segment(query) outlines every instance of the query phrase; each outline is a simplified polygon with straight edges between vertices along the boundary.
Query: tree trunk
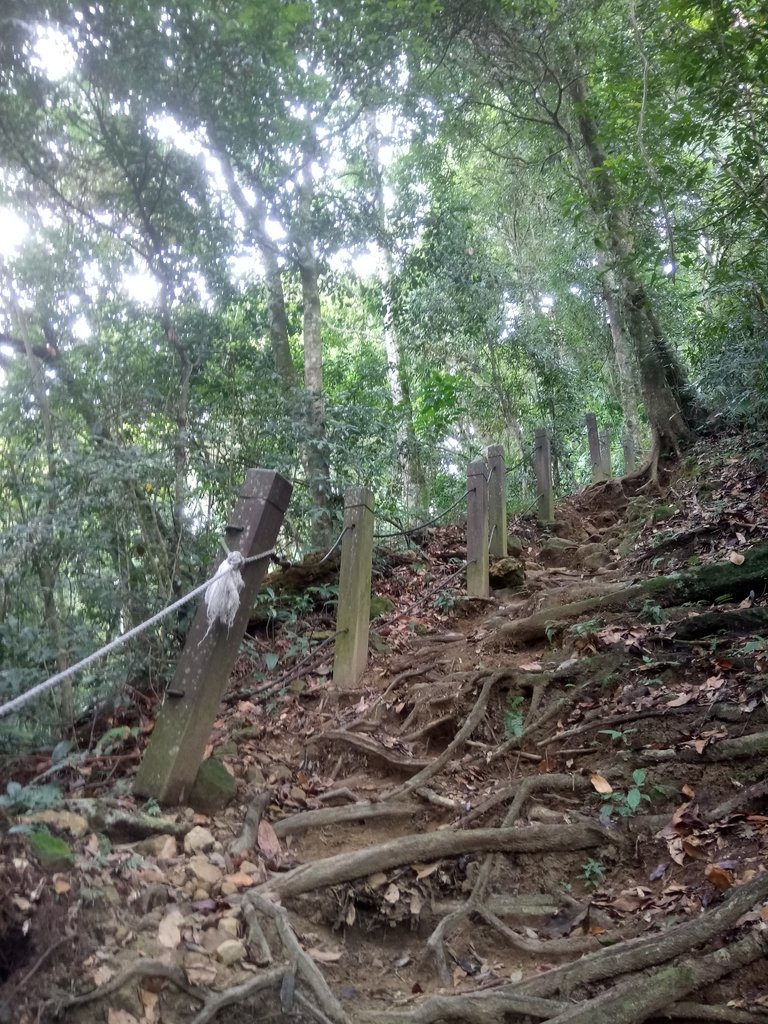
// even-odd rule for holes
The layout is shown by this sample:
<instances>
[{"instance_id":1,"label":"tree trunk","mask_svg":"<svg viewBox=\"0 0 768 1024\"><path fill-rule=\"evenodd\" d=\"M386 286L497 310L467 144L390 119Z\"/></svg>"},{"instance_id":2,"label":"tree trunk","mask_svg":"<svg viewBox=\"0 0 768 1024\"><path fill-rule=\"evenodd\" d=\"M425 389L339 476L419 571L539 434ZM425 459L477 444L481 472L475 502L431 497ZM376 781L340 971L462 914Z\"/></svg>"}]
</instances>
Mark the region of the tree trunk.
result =
<instances>
[{"instance_id":1,"label":"tree trunk","mask_svg":"<svg viewBox=\"0 0 768 1024\"><path fill-rule=\"evenodd\" d=\"M569 91L579 131L579 141L569 136L571 152L600 233L606 268L614 275L618 320L624 324L636 354L647 416L653 433L655 457L667 451L677 452L690 439L692 426L696 423L698 410L681 364L661 332L634 261L634 241L628 214L620 203L600 141L597 123L589 111L584 76L572 76Z\"/></svg>"},{"instance_id":2,"label":"tree trunk","mask_svg":"<svg viewBox=\"0 0 768 1024\"><path fill-rule=\"evenodd\" d=\"M601 253L599 257L602 268L602 284L617 371L619 395L624 415L626 430L633 442L636 451L640 446L640 431L638 419L639 399L637 380L637 364L622 316L615 277L612 271L605 264L605 255Z\"/></svg>"},{"instance_id":3,"label":"tree trunk","mask_svg":"<svg viewBox=\"0 0 768 1024\"><path fill-rule=\"evenodd\" d=\"M61 620L56 600L56 591L59 574L59 558L54 548L54 523L58 501L58 492L54 434L48 395L42 381L42 363L34 353L26 317L19 303L11 273L0 258L0 266L4 273L15 328L23 343L31 374L31 388L40 413L46 459L47 494L39 523L39 539L33 559L40 586L43 609L43 618L56 653L55 666L58 673L69 667L69 658L61 639ZM63 735L71 734L74 726L74 692L71 680L64 680L54 700L60 728Z\"/></svg>"},{"instance_id":4,"label":"tree trunk","mask_svg":"<svg viewBox=\"0 0 768 1024\"><path fill-rule=\"evenodd\" d=\"M387 221L382 172L379 155L380 139L374 110L365 114L366 126L366 153L369 172L373 180L373 202L376 237L379 253L379 274L383 312L383 338L387 361L387 371L393 403L399 412L398 447L404 468L404 487L406 503L414 502L419 509L427 509L429 504L429 490L424 467L414 427L409 376L406 357L396 328L392 284L394 276L394 264L391 239Z\"/></svg>"},{"instance_id":5,"label":"tree trunk","mask_svg":"<svg viewBox=\"0 0 768 1024\"><path fill-rule=\"evenodd\" d=\"M303 458L311 503L312 543L319 547L327 546L331 539L332 525L330 511L330 468L326 433L323 372L321 307L319 285L319 272L311 235L311 211L314 189L311 167L314 155L310 148L305 160L299 191L299 207L297 241L297 259L299 266L302 290L303 312L304 382L306 392L304 454Z\"/></svg>"}]
</instances>

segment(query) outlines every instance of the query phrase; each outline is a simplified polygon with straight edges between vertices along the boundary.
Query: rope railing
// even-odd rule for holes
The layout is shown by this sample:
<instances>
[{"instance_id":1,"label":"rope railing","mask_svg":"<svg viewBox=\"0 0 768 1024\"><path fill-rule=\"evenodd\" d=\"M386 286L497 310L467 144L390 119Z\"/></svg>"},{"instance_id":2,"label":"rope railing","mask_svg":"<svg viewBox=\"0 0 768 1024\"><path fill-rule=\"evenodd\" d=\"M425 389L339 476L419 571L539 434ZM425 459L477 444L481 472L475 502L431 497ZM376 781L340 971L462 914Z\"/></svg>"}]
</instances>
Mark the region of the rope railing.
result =
<instances>
[{"instance_id":1,"label":"rope railing","mask_svg":"<svg viewBox=\"0 0 768 1024\"><path fill-rule=\"evenodd\" d=\"M124 633L73 665L57 673L18 696L0 706L0 718L6 717L20 708L30 701L64 682L148 630L153 626L180 609L200 595L207 592L225 577L235 573L243 566L272 556L276 552L274 548L246 558L238 552L231 553L221 564L212 577L143 622ZM211 619L209 606L209 630L215 619Z\"/></svg>"},{"instance_id":2,"label":"rope railing","mask_svg":"<svg viewBox=\"0 0 768 1024\"><path fill-rule=\"evenodd\" d=\"M437 522L450 512L457 508L467 498L471 491L467 489L462 496L449 506L438 513L430 519L418 525L411 527L406 530L401 530L386 534L374 533L374 539L379 540L393 539L399 537L407 537L422 530L431 525Z\"/></svg>"}]
</instances>

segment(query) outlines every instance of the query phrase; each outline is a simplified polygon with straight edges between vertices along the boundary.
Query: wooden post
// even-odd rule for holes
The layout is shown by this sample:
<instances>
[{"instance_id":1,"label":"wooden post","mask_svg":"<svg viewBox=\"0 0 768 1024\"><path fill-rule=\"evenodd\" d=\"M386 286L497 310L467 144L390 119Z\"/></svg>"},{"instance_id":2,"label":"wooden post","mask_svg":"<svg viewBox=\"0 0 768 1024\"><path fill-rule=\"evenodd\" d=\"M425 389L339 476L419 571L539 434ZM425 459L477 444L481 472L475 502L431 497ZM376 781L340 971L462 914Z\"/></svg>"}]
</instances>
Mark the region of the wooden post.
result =
<instances>
[{"instance_id":1,"label":"wooden post","mask_svg":"<svg viewBox=\"0 0 768 1024\"><path fill-rule=\"evenodd\" d=\"M337 627L333 675L333 684L336 689L349 689L356 686L364 672L367 664L370 610L374 517L373 510L374 494L368 488L351 488L345 493L344 527L346 531L342 540Z\"/></svg>"},{"instance_id":2,"label":"wooden post","mask_svg":"<svg viewBox=\"0 0 768 1024\"><path fill-rule=\"evenodd\" d=\"M623 436L622 443L624 466L624 474L632 472L636 466L636 459L634 439L630 433L625 432Z\"/></svg>"},{"instance_id":3,"label":"wooden post","mask_svg":"<svg viewBox=\"0 0 768 1024\"><path fill-rule=\"evenodd\" d=\"M612 475L611 456L611 445L610 434L608 430L599 431L600 452L601 458L601 467L605 479L609 479Z\"/></svg>"},{"instance_id":4,"label":"wooden post","mask_svg":"<svg viewBox=\"0 0 768 1024\"><path fill-rule=\"evenodd\" d=\"M542 427L535 430L535 469L537 488L539 519L541 523L551 523L554 519L554 500L552 484L552 466L550 437L548 431Z\"/></svg>"},{"instance_id":5,"label":"wooden post","mask_svg":"<svg viewBox=\"0 0 768 1024\"><path fill-rule=\"evenodd\" d=\"M135 793L169 804L181 803L189 793L196 776L252 610L253 600L270 563L268 557L242 567L243 584L237 613L230 629L218 622L209 630L206 609L202 600L189 631L176 671L134 783ZM250 468L226 528L226 542L229 549L248 557L272 548L280 531L293 486L275 471Z\"/></svg>"},{"instance_id":6,"label":"wooden post","mask_svg":"<svg viewBox=\"0 0 768 1024\"><path fill-rule=\"evenodd\" d=\"M467 478L468 501L467 522L467 592L470 597L488 598L490 593L489 576L488 484L486 473L486 465L482 460L469 464Z\"/></svg>"},{"instance_id":7,"label":"wooden post","mask_svg":"<svg viewBox=\"0 0 768 1024\"><path fill-rule=\"evenodd\" d=\"M589 448L592 480L593 483L601 481L605 479L603 468L597 424L596 414L592 413L587 413L585 418L586 422Z\"/></svg>"},{"instance_id":8,"label":"wooden post","mask_svg":"<svg viewBox=\"0 0 768 1024\"><path fill-rule=\"evenodd\" d=\"M488 485L488 509L489 551L490 556L494 558L505 558L507 554L507 518L506 495L506 468L503 446L495 445L487 448L487 457L489 470Z\"/></svg>"}]
</instances>

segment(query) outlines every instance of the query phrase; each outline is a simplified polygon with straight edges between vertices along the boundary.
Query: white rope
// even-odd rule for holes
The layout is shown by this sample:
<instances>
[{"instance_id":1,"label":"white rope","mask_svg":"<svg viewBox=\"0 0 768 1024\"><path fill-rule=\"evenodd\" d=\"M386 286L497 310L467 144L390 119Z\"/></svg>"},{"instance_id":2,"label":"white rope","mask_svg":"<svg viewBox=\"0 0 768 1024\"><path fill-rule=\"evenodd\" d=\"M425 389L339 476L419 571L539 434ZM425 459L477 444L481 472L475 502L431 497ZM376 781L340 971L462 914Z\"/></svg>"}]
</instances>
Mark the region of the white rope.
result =
<instances>
[{"instance_id":1,"label":"white rope","mask_svg":"<svg viewBox=\"0 0 768 1024\"><path fill-rule=\"evenodd\" d=\"M235 588L239 607L239 592L243 582L238 569L243 565L261 560L275 553L274 548L245 559L239 552L233 552L221 564L212 578L195 588L184 596L140 624L115 639L74 665L52 676L23 694L0 706L0 718L5 717L39 695L51 689L144 632L152 626L188 603L200 594L214 588L217 582L221 583L226 575L235 572L240 580L240 587ZM225 609L227 617L221 619L221 601L214 602L214 618L211 620L211 606L206 595L209 631L217 618L230 626L228 604ZM237 610L235 605L232 621Z\"/></svg>"}]
</instances>

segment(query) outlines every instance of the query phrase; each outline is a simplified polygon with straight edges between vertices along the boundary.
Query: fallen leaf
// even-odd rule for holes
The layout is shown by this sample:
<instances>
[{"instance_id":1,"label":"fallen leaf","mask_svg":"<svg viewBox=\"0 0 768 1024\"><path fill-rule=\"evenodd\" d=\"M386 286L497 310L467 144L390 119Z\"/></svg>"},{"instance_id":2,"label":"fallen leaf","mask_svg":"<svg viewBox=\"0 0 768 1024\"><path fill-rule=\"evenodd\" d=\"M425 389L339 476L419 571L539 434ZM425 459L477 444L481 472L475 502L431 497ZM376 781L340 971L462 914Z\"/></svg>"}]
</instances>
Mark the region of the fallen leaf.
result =
<instances>
[{"instance_id":1,"label":"fallen leaf","mask_svg":"<svg viewBox=\"0 0 768 1024\"><path fill-rule=\"evenodd\" d=\"M390 883L383 897L385 901L391 904L394 904L398 902L400 898L400 890L394 883Z\"/></svg>"},{"instance_id":2,"label":"fallen leaf","mask_svg":"<svg viewBox=\"0 0 768 1024\"><path fill-rule=\"evenodd\" d=\"M742 565L745 560L745 556L739 552L732 550L729 554L728 558L731 563L737 565Z\"/></svg>"},{"instance_id":3,"label":"fallen leaf","mask_svg":"<svg viewBox=\"0 0 768 1024\"><path fill-rule=\"evenodd\" d=\"M430 876L437 870L440 865L440 860L429 864L421 864L415 863L411 866L416 872L417 880L421 880Z\"/></svg>"},{"instance_id":4,"label":"fallen leaf","mask_svg":"<svg viewBox=\"0 0 768 1024\"><path fill-rule=\"evenodd\" d=\"M174 949L178 946L181 940L180 925L183 919L181 912L174 907L160 922L158 928L158 940L165 948Z\"/></svg>"},{"instance_id":5,"label":"fallen leaf","mask_svg":"<svg viewBox=\"0 0 768 1024\"><path fill-rule=\"evenodd\" d=\"M259 849L266 859L273 861L279 860L281 855L281 849L279 840L272 825L264 819L259 822L258 833L258 845Z\"/></svg>"},{"instance_id":6,"label":"fallen leaf","mask_svg":"<svg viewBox=\"0 0 768 1024\"><path fill-rule=\"evenodd\" d=\"M721 866L716 864L707 864L704 874L707 879L721 892L727 891L733 884L733 877L730 872Z\"/></svg>"},{"instance_id":7,"label":"fallen leaf","mask_svg":"<svg viewBox=\"0 0 768 1024\"><path fill-rule=\"evenodd\" d=\"M191 985L203 987L209 986L216 980L217 972L216 968L211 964L196 964L186 967L185 972L187 979Z\"/></svg>"},{"instance_id":8,"label":"fallen leaf","mask_svg":"<svg viewBox=\"0 0 768 1024\"><path fill-rule=\"evenodd\" d=\"M101 987L107 984L114 976L114 971L106 965L101 965L92 973L92 979L96 987Z\"/></svg>"},{"instance_id":9,"label":"fallen leaf","mask_svg":"<svg viewBox=\"0 0 768 1024\"><path fill-rule=\"evenodd\" d=\"M107 1011L107 1018L108 1024L139 1024L137 1018L126 1010L109 1007Z\"/></svg>"},{"instance_id":10,"label":"fallen leaf","mask_svg":"<svg viewBox=\"0 0 768 1024\"><path fill-rule=\"evenodd\" d=\"M692 700L694 696L691 692L687 692L680 695L672 700L667 702L666 707L678 707L686 705Z\"/></svg>"},{"instance_id":11,"label":"fallen leaf","mask_svg":"<svg viewBox=\"0 0 768 1024\"><path fill-rule=\"evenodd\" d=\"M158 1017L158 1011L157 1004L159 994L140 987L139 992L144 1014L144 1019L151 1024L157 1021Z\"/></svg>"},{"instance_id":12,"label":"fallen leaf","mask_svg":"<svg viewBox=\"0 0 768 1024\"><path fill-rule=\"evenodd\" d=\"M533 661L520 665L519 668L522 671L532 673L538 673L543 671L541 663L537 661Z\"/></svg>"},{"instance_id":13,"label":"fallen leaf","mask_svg":"<svg viewBox=\"0 0 768 1024\"><path fill-rule=\"evenodd\" d=\"M613 792L613 788L609 782L599 773L592 773L590 777L590 781L596 791L602 794L609 794Z\"/></svg>"},{"instance_id":14,"label":"fallen leaf","mask_svg":"<svg viewBox=\"0 0 768 1024\"><path fill-rule=\"evenodd\" d=\"M334 963L341 959L342 955L342 952L338 950L334 951L326 951L313 947L306 950L307 954L316 962L323 963Z\"/></svg>"},{"instance_id":15,"label":"fallen leaf","mask_svg":"<svg viewBox=\"0 0 768 1024\"><path fill-rule=\"evenodd\" d=\"M60 873L53 876L54 890L56 894L64 894L71 891L71 884L68 878Z\"/></svg>"}]
</instances>

